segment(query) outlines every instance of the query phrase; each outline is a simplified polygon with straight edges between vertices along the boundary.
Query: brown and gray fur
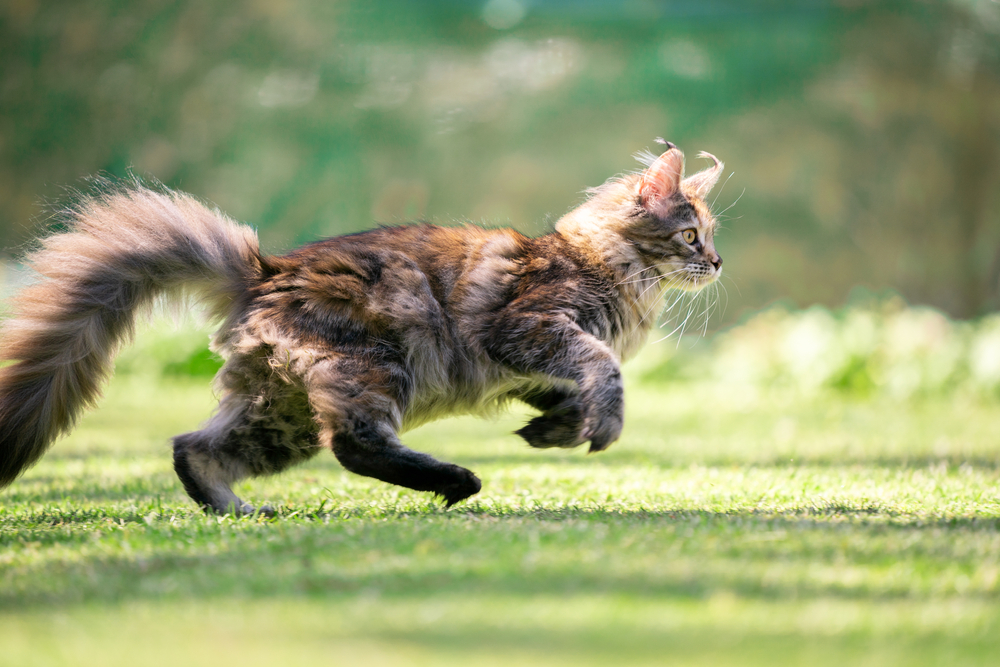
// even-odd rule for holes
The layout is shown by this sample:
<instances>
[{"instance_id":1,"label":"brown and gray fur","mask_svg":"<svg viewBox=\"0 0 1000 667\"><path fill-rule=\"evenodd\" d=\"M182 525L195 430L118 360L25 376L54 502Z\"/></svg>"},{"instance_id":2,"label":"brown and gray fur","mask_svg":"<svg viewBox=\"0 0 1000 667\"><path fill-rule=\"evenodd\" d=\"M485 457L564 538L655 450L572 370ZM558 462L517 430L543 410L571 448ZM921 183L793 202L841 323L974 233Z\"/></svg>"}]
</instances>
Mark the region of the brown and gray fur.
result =
<instances>
[{"instance_id":1,"label":"brown and gray fur","mask_svg":"<svg viewBox=\"0 0 1000 667\"><path fill-rule=\"evenodd\" d=\"M586 202L557 221L555 232L533 239L508 229L445 228L424 224L386 228L319 241L282 256L262 255L254 232L182 193L124 185L85 200L71 211L70 230L50 236L28 260L40 279L15 297L12 316L3 324L0 355L12 363L0 368L0 486L11 483L98 398L118 348L130 339L138 315L158 297L190 291L201 296L221 323L212 347L227 360L216 378L221 406L202 429L174 437L174 467L189 495L207 510L253 512L230 488L240 478L276 473L327 448L350 471L442 497L449 506L478 492L482 484L473 472L406 448L398 436L408 428L449 414L489 412L514 398L541 412L517 432L533 447L574 447L589 441L591 451L602 451L619 437L623 422L623 390L619 364L638 350L655 318L651 316L666 287L697 289L717 279L722 264L712 242L716 223L704 201L723 169L718 160L708 169L684 180L682 153L671 144L661 156L645 155L645 170L613 179L590 191Z\"/></svg>"}]
</instances>

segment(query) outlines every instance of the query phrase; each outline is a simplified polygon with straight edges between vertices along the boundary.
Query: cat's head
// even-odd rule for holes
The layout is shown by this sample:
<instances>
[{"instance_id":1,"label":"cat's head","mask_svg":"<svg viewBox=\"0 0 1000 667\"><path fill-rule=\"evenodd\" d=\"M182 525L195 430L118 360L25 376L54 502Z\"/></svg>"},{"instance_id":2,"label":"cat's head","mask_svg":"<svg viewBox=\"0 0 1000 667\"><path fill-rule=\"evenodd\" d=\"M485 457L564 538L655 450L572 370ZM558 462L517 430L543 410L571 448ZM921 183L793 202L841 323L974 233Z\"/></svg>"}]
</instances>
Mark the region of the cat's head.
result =
<instances>
[{"instance_id":1,"label":"cat's head","mask_svg":"<svg viewBox=\"0 0 1000 667\"><path fill-rule=\"evenodd\" d=\"M635 209L623 232L644 260L659 271L673 286L684 289L699 289L717 279L721 274L722 259L715 248L714 238L717 222L705 200L721 176L724 166L714 155L702 152L699 157L712 160L713 166L684 179L684 155L675 145L667 143L667 150L657 157L642 154L647 166L634 183Z\"/></svg>"},{"instance_id":2,"label":"cat's head","mask_svg":"<svg viewBox=\"0 0 1000 667\"><path fill-rule=\"evenodd\" d=\"M721 274L722 259L715 248L714 238L717 222L705 200L722 175L723 163L706 152L698 156L712 160L714 165L685 179L684 174L684 154L670 142L664 142L668 149L658 156L646 152L636 156L646 167L642 172L614 179L590 191L591 197L584 205L569 214L557 223L557 230L567 236L584 241L608 260L614 255L634 257L660 274L669 285L680 289L697 290L715 281ZM624 240L627 250L621 247Z\"/></svg>"}]
</instances>

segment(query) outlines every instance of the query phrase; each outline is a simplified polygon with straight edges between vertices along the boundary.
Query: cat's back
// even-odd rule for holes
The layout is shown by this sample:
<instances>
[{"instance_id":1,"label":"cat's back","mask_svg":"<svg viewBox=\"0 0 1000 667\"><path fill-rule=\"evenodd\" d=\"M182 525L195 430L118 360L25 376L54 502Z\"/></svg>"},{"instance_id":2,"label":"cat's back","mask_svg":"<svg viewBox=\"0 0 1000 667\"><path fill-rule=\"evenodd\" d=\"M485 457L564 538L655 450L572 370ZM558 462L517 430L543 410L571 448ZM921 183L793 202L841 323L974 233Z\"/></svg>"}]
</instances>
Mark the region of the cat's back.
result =
<instances>
[{"instance_id":1,"label":"cat's back","mask_svg":"<svg viewBox=\"0 0 1000 667\"><path fill-rule=\"evenodd\" d=\"M363 330L379 335L414 327L428 331L435 328L461 328L460 323L503 304L516 287L522 265L532 252L533 240L511 229L487 229L474 226L445 227L425 223L377 229L313 242L284 255L263 258L264 278L253 292L253 309L264 309L272 319L331 340L344 339L347 332Z\"/></svg>"}]
</instances>

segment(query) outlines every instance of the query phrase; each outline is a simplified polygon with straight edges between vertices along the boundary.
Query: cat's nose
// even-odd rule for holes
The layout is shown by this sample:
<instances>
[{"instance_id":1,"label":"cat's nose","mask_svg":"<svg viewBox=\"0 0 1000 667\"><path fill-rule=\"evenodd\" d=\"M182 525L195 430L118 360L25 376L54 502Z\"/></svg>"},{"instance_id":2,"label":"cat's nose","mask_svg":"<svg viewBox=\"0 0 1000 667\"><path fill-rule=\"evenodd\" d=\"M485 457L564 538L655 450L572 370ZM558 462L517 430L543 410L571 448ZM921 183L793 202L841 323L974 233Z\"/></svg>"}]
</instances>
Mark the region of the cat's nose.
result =
<instances>
[{"instance_id":1,"label":"cat's nose","mask_svg":"<svg viewBox=\"0 0 1000 667\"><path fill-rule=\"evenodd\" d=\"M713 253L713 254L710 258L711 263L712 263L716 270L720 269L723 262L722 258L717 254Z\"/></svg>"}]
</instances>

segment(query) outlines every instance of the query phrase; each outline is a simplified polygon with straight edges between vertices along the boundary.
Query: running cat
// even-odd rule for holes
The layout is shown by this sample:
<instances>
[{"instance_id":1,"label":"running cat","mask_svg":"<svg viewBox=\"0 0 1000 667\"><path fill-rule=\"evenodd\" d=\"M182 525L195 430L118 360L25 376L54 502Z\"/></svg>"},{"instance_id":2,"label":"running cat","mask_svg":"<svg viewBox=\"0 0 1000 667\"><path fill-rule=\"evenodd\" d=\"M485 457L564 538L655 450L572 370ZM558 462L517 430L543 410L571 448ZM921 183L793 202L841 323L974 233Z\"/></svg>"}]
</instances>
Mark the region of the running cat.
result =
<instances>
[{"instance_id":1,"label":"running cat","mask_svg":"<svg viewBox=\"0 0 1000 667\"><path fill-rule=\"evenodd\" d=\"M0 337L0 358L13 362L0 368L0 486L8 485L96 400L112 369L115 351L132 336L137 315L160 296L192 291L201 296L221 323L212 347L227 360L215 379L222 401L203 429L174 437L174 467L190 498L210 511L246 513L258 511L235 496L230 485L242 478L276 473L327 448L351 472L442 496L448 507L480 491L481 481L470 471L407 448L398 437L406 429L449 414L487 412L514 398L541 412L517 432L533 447L575 447L589 441L591 452L604 450L619 437L623 423L623 388L619 367L645 340L665 288L699 289L719 278L722 262L712 242L717 224L704 200L724 168L713 155L711 167L685 179L683 153L667 142L662 155L643 154L644 171L614 178L588 192L587 201L557 221L554 232L534 239L512 230L418 224L381 229L314 242L281 257L261 254L255 232L182 193L122 184L80 203L67 213L68 231L50 236L28 260L41 279L18 294Z\"/></svg>"}]
</instances>

